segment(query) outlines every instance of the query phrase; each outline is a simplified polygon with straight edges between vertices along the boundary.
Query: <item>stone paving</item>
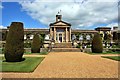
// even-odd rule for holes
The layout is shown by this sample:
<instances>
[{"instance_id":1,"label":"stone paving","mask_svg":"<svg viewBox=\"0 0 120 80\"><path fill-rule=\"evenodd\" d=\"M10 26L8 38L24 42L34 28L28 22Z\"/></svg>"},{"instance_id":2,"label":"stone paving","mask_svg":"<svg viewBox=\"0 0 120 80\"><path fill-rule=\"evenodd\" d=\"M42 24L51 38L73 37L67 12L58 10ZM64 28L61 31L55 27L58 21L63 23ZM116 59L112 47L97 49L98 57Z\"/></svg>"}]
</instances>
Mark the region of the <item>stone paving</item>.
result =
<instances>
[{"instance_id":1,"label":"stone paving","mask_svg":"<svg viewBox=\"0 0 120 80\"><path fill-rule=\"evenodd\" d=\"M11 72L5 73L7 72L1 73L3 78L118 78L118 61L111 60L109 59L103 58L102 59L100 55L94 56L96 55L91 55L80 52L52 52L48 54L43 61L36 69L34 72L30 73L15 73Z\"/></svg>"}]
</instances>

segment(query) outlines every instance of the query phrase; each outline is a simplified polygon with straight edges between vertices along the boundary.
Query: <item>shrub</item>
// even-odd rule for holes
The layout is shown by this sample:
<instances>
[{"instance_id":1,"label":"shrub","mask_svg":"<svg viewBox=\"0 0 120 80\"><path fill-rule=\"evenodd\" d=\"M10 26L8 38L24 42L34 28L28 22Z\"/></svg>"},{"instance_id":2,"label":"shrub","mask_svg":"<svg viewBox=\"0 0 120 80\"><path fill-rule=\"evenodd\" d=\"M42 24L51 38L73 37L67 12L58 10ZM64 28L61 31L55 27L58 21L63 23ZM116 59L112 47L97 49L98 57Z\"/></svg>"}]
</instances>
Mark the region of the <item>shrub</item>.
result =
<instances>
[{"instance_id":1,"label":"shrub","mask_svg":"<svg viewBox=\"0 0 120 80\"><path fill-rule=\"evenodd\" d=\"M117 40L118 39L118 35L117 32L113 32L113 40Z\"/></svg>"},{"instance_id":2,"label":"shrub","mask_svg":"<svg viewBox=\"0 0 120 80\"><path fill-rule=\"evenodd\" d=\"M22 61L22 57L24 52L24 34L23 23L19 22L12 22L12 24L10 26L8 34L6 40L5 48L5 52L4 55L5 53L5 58L7 62L17 62Z\"/></svg>"},{"instance_id":3,"label":"shrub","mask_svg":"<svg viewBox=\"0 0 120 80\"><path fill-rule=\"evenodd\" d=\"M94 35L92 42L92 46L91 49L92 47L92 52L95 53L102 53L103 49L102 41L100 35L98 33Z\"/></svg>"},{"instance_id":4,"label":"shrub","mask_svg":"<svg viewBox=\"0 0 120 80\"><path fill-rule=\"evenodd\" d=\"M40 43L41 44L39 35L37 34L35 34L33 40L31 47L31 52L34 53L40 53L40 45L41 47Z\"/></svg>"},{"instance_id":5,"label":"shrub","mask_svg":"<svg viewBox=\"0 0 120 80\"><path fill-rule=\"evenodd\" d=\"M76 48L80 48L80 44L79 43L76 47Z\"/></svg>"},{"instance_id":6,"label":"shrub","mask_svg":"<svg viewBox=\"0 0 120 80\"><path fill-rule=\"evenodd\" d=\"M31 43L24 43L24 48L31 48Z\"/></svg>"}]
</instances>

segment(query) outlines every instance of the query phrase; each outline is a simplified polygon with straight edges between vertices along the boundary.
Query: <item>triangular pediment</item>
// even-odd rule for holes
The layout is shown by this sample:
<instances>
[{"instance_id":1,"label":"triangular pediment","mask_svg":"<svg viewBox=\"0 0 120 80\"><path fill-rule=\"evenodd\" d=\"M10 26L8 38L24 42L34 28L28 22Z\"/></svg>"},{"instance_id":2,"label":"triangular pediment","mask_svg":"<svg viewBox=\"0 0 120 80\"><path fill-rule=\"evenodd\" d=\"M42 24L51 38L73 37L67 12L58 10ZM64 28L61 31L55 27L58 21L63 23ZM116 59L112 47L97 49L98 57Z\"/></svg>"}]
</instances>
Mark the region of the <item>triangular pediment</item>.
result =
<instances>
[{"instance_id":1,"label":"triangular pediment","mask_svg":"<svg viewBox=\"0 0 120 80\"><path fill-rule=\"evenodd\" d=\"M51 23L50 26L70 26L72 25L63 21L57 21L59 22Z\"/></svg>"},{"instance_id":2,"label":"triangular pediment","mask_svg":"<svg viewBox=\"0 0 120 80\"><path fill-rule=\"evenodd\" d=\"M67 24L62 22L59 22L53 25L61 25L64 26L62 25L67 26Z\"/></svg>"}]
</instances>

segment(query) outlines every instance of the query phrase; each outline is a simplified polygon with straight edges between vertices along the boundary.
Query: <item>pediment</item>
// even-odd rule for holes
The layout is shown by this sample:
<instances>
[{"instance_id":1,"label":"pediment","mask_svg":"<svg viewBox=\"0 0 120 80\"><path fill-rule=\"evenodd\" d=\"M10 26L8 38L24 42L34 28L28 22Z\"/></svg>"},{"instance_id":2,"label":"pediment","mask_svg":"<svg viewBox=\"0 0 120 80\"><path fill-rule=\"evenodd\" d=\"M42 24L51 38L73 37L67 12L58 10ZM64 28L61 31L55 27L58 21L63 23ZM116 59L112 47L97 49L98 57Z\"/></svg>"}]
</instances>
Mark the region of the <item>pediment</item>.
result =
<instances>
[{"instance_id":1,"label":"pediment","mask_svg":"<svg viewBox=\"0 0 120 80\"><path fill-rule=\"evenodd\" d=\"M68 23L63 21L57 21L59 22L51 23L50 26L70 26L72 25Z\"/></svg>"},{"instance_id":2,"label":"pediment","mask_svg":"<svg viewBox=\"0 0 120 80\"><path fill-rule=\"evenodd\" d=\"M57 26L58 25L67 26L68 24L62 22L58 22L58 23L53 24Z\"/></svg>"}]
</instances>

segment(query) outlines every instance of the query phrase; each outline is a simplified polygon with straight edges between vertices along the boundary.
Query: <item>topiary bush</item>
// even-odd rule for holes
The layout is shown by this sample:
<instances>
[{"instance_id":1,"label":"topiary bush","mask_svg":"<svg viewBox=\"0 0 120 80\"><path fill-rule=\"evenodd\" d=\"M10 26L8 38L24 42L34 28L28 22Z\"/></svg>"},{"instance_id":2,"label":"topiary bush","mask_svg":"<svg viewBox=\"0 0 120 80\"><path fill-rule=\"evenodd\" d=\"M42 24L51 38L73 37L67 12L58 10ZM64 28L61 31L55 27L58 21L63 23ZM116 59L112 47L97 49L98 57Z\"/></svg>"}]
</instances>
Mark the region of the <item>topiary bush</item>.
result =
<instances>
[{"instance_id":1,"label":"topiary bush","mask_svg":"<svg viewBox=\"0 0 120 80\"><path fill-rule=\"evenodd\" d=\"M33 38L33 41L31 47L31 52L34 53L40 53L40 45L41 43L40 38L38 34L35 34Z\"/></svg>"},{"instance_id":2,"label":"topiary bush","mask_svg":"<svg viewBox=\"0 0 120 80\"><path fill-rule=\"evenodd\" d=\"M118 36L117 32L113 32L113 40L118 40Z\"/></svg>"},{"instance_id":3,"label":"topiary bush","mask_svg":"<svg viewBox=\"0 0 120 80\"><path fill-rule=\"evenodd\" d=\"M24 43L24 48L31 48L31 42L29 43Z\"/></svg>"},{"instance_id":4,"label":"topiary bush","mask_svg":"<svg viewBox=\"0 0 120 80\"><path fill-rule=\"evenodd\" d=\"M101 35L97 33L97 34L94 35L92 42L92 47L91 48L93 53L102 53L103 52L103 48L102 41L100 36Z\"/></svg>"},{"instance_id":5,"label":"topiary bush","mask_svg":"<svg viewBox=\"0 0 120 80\"><path fill-rule=\"evenodd\" d=\"M23 57L24 51L24 34L23 23L19 22L12 22L12 24L10 26L8 34L6 39L5 50L4 55L5 53L5 58L7 62L18 62L23 60L22 55Z\"/></svg>"}]
</instances>

